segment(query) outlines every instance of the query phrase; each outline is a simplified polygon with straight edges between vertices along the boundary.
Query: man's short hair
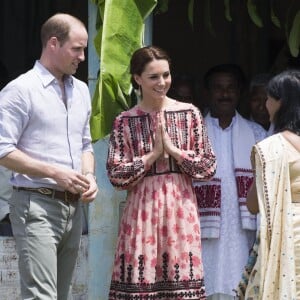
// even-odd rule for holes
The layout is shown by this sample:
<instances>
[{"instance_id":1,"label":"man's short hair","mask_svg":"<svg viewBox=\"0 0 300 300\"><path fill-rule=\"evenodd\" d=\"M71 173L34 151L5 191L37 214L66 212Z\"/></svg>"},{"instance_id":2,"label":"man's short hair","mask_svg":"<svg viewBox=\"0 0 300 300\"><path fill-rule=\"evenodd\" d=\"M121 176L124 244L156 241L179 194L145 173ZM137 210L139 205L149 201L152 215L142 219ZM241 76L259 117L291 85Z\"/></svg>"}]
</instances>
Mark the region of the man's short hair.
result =
<instances>
[{"instance_id":1,"label":"man's short hair","mask_svg":"<svg viewBox=\"0 0 300 300\"><path fill-rule=\"evenodd\" d=\"M210 85L212 77L216 74L223 73L229 74L234 77L237 82L240 89L244 89L246 82L246 77L243 71L239 65L235 64L219 64L209 69L205 74L203 80L205 89L210 89Z\"/></svg>"}]
</instances>

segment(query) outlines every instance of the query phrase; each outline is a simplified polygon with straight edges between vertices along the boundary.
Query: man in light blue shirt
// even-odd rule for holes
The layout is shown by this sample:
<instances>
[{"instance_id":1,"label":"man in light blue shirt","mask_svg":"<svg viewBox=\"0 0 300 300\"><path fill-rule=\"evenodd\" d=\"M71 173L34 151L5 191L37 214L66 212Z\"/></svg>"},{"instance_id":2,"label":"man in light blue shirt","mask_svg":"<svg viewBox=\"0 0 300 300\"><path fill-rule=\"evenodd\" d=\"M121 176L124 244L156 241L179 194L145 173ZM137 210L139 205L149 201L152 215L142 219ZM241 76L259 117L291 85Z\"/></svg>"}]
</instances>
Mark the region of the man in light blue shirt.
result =
<instances>
[{"instance_id":1,"label":"man in light blue shirt","mask_svg":"<svg viewBox=\"0 0 300 300\"><path fill-rule=\"evenodd\" d=\"M85 59L84 50L87 46L88 35L84 24L75 17L65 14L57 14L46 20L41 29L42 51L40 59L31 70L12 81L0 92L0 164L14 172L11 181L13 192L10 202L10 218L18 252L22 299L54 299L67 300L73 271L75 266L81 234L81 216L80 201L87 203L94 200L98 190L94 175L94 159L90 135L89 120L91 107L89 91L86 84L72 76L76 72L78 65Z\"/></svg>"}]
</instances>

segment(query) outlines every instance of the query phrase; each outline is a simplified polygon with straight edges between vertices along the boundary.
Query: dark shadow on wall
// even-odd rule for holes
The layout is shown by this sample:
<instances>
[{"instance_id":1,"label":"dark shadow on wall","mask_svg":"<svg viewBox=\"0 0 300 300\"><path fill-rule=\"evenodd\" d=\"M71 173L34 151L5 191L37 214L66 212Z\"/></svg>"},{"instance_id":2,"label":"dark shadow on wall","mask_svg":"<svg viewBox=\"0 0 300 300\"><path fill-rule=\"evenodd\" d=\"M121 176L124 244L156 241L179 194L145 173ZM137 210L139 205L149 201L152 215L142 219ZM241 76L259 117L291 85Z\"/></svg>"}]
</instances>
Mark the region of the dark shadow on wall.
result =
<instances>
[{"instance_id":1,"label":"dark shadow on wall","mask_svg":"<svg viewBox=\"0 0 300 300\"><path fill-rule=\"evenodd\" d=\"M5 0L0 1L0 39L2 42L0 49L0 56L3 63L8 71L9 79L12 79L31 68L36 60L40 57L41 50L40 35L40 29L45 20L52 15L58 12L69 13L77 17L84 22L87 27L88 23L88 1L80 0ZM77 77L87 82L87 55L85 61L78 66Z\"/></svg>"}]
</instances>

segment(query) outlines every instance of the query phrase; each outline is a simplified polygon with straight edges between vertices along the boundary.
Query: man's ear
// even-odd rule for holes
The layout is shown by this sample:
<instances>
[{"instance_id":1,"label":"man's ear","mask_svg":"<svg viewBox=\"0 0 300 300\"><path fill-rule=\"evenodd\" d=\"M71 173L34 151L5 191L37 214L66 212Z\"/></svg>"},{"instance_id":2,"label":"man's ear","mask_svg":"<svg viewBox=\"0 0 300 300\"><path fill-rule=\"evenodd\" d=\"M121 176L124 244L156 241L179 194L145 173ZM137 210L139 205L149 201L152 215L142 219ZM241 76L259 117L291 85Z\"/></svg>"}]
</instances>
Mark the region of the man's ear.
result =
<instances>
[{"instance_id":1,"label":"man's ear","mask_svg":"<svg viewBox=\"0 0 300 300\"><path fill-rule=\"evenodd\" d=\"M50 48L54 50L58 45L59 47L59 42L57 38L56 37L52 37L48 40L47 44Z\"/></svg>"}]
</instances>

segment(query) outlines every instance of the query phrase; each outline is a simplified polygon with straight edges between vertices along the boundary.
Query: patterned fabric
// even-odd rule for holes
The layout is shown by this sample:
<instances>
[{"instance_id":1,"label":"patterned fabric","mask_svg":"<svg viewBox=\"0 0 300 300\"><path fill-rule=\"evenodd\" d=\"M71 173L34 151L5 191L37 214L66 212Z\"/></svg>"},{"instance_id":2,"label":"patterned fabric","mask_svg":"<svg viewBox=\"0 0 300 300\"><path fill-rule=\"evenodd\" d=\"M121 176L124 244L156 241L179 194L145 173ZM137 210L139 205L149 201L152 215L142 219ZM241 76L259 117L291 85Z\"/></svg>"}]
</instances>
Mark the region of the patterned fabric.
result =
<instances>
[{"instance_id":1,"label":"patterned fabric","mask_svg":"<svg viewBox=\"0 0 300 300\"><path fill-rule=\"evenodd\" d=\"M233 156L233 161L237 191L237 196L239 204L240 214L243 229L256 230L256 216L251 214L246 207L246 200L247 192L253 181L253 174L251 166L250 157L251 150L256 141L256 138L253 130L246 119L242 118L237 112L232 123L232 140L235 141L232 146ZM219 167L217 170L216 175L213 182L200 182L194 181L201 220L202 238L219 238L220 234L221 212L221 198L222 200L221 181L223 175ZM217 148L216 142L217 144L215 129L214 130L216 118L211 117L210 112L205 118L209 136L212 141L213 149ZM225 154L221 151L218 160Z\"/></svg>"},{"instance_id":2,"label":"patterned fabric","mask_svg":"<svg viewBox=\"0 0 300 300\"><path fill-rule=\"evenodd\" d=\"M245 294L249 279L251 273L257 260L259 243L260 243L259 236L260 235L258 235L252 248L249 255L247 263L242 274L242 276L241 280L238 285L237 289L235 291L237 296L239 300L244 300L245 298Z\"/></svg>"},{"instance_id":3,"label":"patterned fabric","mask_svg":"<svg viewBox=\"0 0 300 300\"><path fill-rule=\"evenodd\" d=\"M179 164L171 157L166 158L162 157L150 167L144 165L141 157L152 150L156 125L156 113L146 113L137 106L116 118L111 136L107 163L108 175L113 185L118 188L128 189L127 201L122 218L115 257L109 299L154 299L205 299L205 293L201 252L201 246L200 227L195 195L191 183L191 177L206 180L212 177L215 173L216 161L209 142L200 112L193 105L177 102L164 113L168 132L172 141L183 153L183 161Z\"/></svg>"},{"instance_id":4,"label":"patterned fabric","mask_svg":"<svg viewBox=\"0 0 300 300\"><path fill-rule=\"evenodd\" d=\"M256 263L250 275L248 284L244 298L249 300L256 299L299 299L299 290L297 298L296 294L296 284L299 284L299 276L297 281L295 262L299 256L299 250L295 252L294 220L293 216L295 213L293 206L291 195L291 181L295 179L290 177L291 146L280 133L272 136L257 144L253 150L253 160L255 161L256 173L256 182L260 216L260 244ZM299 153L293 148L294 155L299 162Z\"/></svg>"},{"instance_id":5,"label":"patterned fabric","mask_svg":"<svg viewBox=\"0 0 300 300\"><path fill-rule=\"evenodd\" d=\"M202 209L200 210L201 222L201 234L202 238L219 238L221 222L221 179L215 177L208 182L203 183L198 181L194 181L194 187L196 195L198 207Z\"/></svg>"},{"instance_id":6,"label":"patterned fabric","mask_svg":"<svg viewBox=\"0 0 300 300\"><path fill-rule=\"evenodd\" d=\"M235 171L235 176L237 188L237 192L239 204L241 218L242 224L242 228L245 229L252 230L256 230L256 216L250 213L246 205L246 200L248 191L253 181L253 173L252 169L244 169L236 168Z\"/></svg>"},{"instance_id":7,"label":"patterned fabric","mask_svg":"<svg viewBox=\"0 0 300 300\"><path fill-rule=\"evenodd\" d=\"M296 299L300 299L300 204L299 202L297 203L293 203L293 220L294 236L294 240L295 260L295 265L296 285Z\"/></svg>"},{"instance_id":8,"label":"patterned fabric","mask_svg":"<svg viewBox=\"0 0 300 300\"><path fill-rule=\"evenodd\" d=\"M195 180L194 185L198 206L200 210L201 224L202 234L202 238L219 238L220 233L221 219L221 179L215 177L208 182L202 183ZM253 174L252 170L239 169L235 169L238 200L239 204L242 223L243 228L246 229L253 228L253 221L254 217L249 212L246 206L246 201L247 193L253 181Z\"/></svg>"}]
</instances>

